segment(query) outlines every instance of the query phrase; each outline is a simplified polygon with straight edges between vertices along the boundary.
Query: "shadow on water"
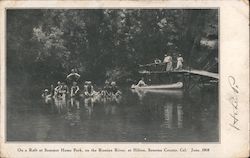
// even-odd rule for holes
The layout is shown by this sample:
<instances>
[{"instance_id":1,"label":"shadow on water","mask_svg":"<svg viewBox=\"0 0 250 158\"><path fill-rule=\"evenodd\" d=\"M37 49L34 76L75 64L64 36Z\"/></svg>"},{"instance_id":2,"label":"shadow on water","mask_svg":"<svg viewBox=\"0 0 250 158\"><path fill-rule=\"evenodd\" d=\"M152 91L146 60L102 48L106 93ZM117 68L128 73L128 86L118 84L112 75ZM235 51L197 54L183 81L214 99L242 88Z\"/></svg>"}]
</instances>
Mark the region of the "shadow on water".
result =
<instances>
[{"instance_id":1,"label":"shadow on water","mask_svg":"<svg viewBox=\"0 0 250 158\"><path fill-rule=\"evenodd\" d=\"M142 91L134 91L124 88L122 91L122 97L116 98L91 97L89 98L69 98L65 96L58 98L52 98L46 105L41 98L37 98L29 97L22 100L22 93L15 94L15 90L8 94L7 105L7 141L70 141L93 142L219 142L218 113L218 93L215 89L209 90L200 90L192 94L186 94L180 90L169 91L165 90L159 91L154 90Z\"/></svg>"}]
</instances>

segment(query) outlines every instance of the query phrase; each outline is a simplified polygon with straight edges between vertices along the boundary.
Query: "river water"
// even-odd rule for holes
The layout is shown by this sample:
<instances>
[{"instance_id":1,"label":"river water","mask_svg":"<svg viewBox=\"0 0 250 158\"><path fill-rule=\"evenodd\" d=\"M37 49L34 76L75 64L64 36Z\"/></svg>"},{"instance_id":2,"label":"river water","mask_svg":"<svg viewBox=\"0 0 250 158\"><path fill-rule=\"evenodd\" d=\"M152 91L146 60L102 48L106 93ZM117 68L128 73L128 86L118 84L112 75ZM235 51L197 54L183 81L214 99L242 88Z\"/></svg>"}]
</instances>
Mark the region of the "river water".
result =
<instances>
[{"instance_id":1,"label":"river water","mask_svg":"<svg viewBox=\"0 0 250 158\"><path fill-rule=\"evenodd\" d=\"M43 141L50 142L54 141L87 142L219 142L218 95L216 88L198 90L194 92L187 94L181 90L143 91L133 91L128 88L122 88L122 98L108 100L104 100L82 99L74 103L69 100L65 101L55 102L51 104L45 104L40 96L35 96L30 92L12 90L8 89L7 102L7 141Z\"/></svg>"}]
</instances>

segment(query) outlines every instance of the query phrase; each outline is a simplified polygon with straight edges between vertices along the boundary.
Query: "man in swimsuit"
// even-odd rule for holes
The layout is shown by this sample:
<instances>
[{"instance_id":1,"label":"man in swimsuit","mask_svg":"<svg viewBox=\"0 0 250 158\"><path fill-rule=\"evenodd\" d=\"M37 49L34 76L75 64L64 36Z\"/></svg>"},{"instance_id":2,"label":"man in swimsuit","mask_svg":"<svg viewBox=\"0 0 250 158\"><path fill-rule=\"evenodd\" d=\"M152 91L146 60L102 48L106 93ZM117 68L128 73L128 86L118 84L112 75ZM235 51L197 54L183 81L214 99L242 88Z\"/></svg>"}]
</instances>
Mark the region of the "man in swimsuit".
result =
<instances>
[{"instance_id":1,"label":"man in swimsuit","mask_svg":"<svg viewBox=\"0 0 250 158\"><path fill-rule=\"evenodd\" d=\"M78 99L79 95L79 89L80 91L78 84L77 86L77 81L76 83L74 80L73 85L71 88L70 97L71 97L70 102L71 102L71 106L73 106L75 103L76 105L79 110L79 97Z\"/></svg>"},{"instance_id":2,"label":"man in swimsuit","mask_svg":"<svg viewBox=\"0 0 250 158\"><path fill-rule=\"evenodd\" d=\"M92 85L92 82L90 81L86 81L85 92L84 93L86 97L90 97L94 95L94 89Z\"/></svg>"}]
</instances>

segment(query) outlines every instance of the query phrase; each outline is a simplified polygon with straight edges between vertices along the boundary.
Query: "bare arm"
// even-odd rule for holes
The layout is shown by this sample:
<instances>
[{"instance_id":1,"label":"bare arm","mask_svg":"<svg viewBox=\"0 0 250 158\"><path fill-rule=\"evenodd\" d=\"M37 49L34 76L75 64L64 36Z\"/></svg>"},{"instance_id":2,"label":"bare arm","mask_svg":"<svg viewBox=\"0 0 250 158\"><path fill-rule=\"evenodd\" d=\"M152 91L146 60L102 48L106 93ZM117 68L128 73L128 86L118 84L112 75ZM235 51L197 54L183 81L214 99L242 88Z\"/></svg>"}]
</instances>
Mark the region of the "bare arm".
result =
<instances>
[{"instance_id":1,"label":"bare arm","mask_svg":"<svg viewBox=\"0 0 250 158\"><path fill-rule=\"evenodd\" d=\"M71 88L71 90L70 95L73 96L73 88Z\"/></svg>"},{"instance_id":2,"label":"bare arm","mask_svg":"<svg viewBox=\"0 0 250 158\"><path fill-rule=\"evenodd\" d=\"M66 76L68 77L65 78L68 78L73 75L72 73Z\"/></svg>"},{"instance_id":3,"label":"bare arm","mask_svg":"<svg viewBox=\"0 0 250 158\"><path fill-rule=\"evenodd\" d=\"M76 73L73 75L77 75L75 76L80 77L80 74Z\"/></svg>"},{"instance_id":4,"label":"bare arm","mask_svg":"<svg viewBox=\"0 0 250 158\"><path fill-rule=\"evenodd\" d=\"M79 86L77 86L77 88L75 92L76 94L79 90Z\"/></svg>"}]
</instances>

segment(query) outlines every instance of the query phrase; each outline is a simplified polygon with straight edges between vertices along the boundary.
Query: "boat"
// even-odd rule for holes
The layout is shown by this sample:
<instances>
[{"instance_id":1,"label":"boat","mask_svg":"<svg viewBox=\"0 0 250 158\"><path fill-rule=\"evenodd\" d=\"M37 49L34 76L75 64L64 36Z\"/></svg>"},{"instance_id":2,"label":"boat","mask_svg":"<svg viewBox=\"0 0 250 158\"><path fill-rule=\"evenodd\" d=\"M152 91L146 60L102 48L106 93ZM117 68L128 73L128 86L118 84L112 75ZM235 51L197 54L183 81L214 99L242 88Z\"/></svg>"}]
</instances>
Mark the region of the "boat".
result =
<instances>
[{"instance_id":1,"label":"boat","mask_svg":"<svg viewBox=\"0 0 250 158\"><path fill-rule=\"evenodd\" d=\"M137 94L139 97L141 99L148 96L149 95L157 97L160 96L165 96L170 97L176 99L182 99L183 97L183 93L184 93L182 89L131 89L132 92Z\"/></svg>"},{"instance_id":2,"label":"boat","mask_svg":"<svg viewBox=\"0 0 250 158\"><path fill-rule=\"evenodd\" d=\"M132 92L137 92L150 93L154 93L168 95L168 94L170 95L175 94L180 95L178 94L182 95L183 94L183 90L179 89L142 89L144 90L138 89L132 89Z\"/></svg>"},{"instance_id":3,"label":"boat","mask_svg":"<svg viewBox=\"0 0 250 158\"><path fill-rule=\"evenodd\" d=\"M131 89L139 89L143 90L146 89L144 90L151 89L179 89L183 88L183 83L181 82L176 82L178 83L169 84L153 85L138 86L133 84L131 87Z\"/></svg>"}]
</instances>

